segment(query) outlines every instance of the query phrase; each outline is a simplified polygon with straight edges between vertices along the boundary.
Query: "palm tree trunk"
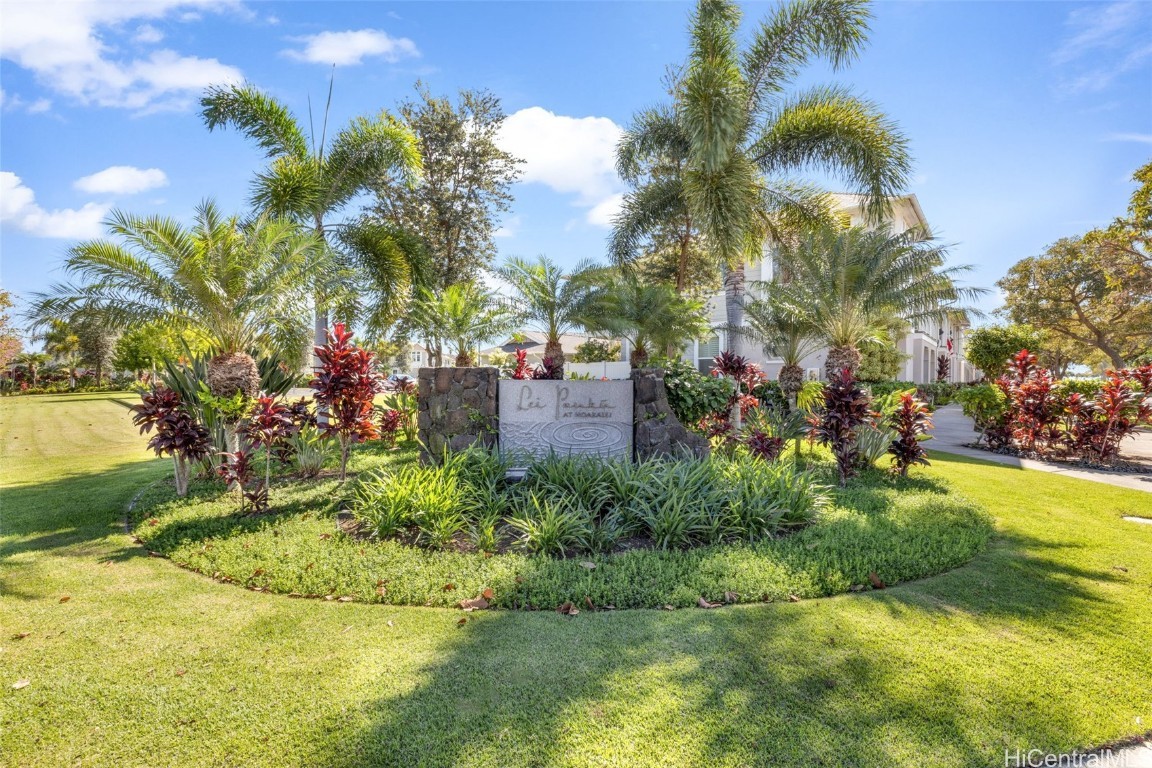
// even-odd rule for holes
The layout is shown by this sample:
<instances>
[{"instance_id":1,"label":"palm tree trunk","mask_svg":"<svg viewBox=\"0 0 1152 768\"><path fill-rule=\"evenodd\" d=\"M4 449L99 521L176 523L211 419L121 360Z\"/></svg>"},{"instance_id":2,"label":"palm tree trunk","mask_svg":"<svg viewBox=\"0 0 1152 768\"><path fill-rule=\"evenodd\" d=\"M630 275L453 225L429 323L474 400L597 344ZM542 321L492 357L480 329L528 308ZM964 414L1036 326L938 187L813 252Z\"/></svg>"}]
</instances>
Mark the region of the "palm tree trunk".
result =
<instances>
[{"instance_id":1,"label":"palm tree trunk","mask_svg":"<svg viewBox=\"0 0 1152 768\"><path fill-rule=\"evenodd\" d=\"M636 345L634 344L630 353L630 363L633 369L642 368L648 359L648 354L646 349L642 346Z\"/></svg>"},{"instance_id":2,"label":"palm tree trunk","mask_svg":"<svg viewBox=\"0 0 1152 768\"><path fill-rule=\"evenodd\" d=\"M549 338L545 346L544 353L544 358L550 358L554 364L560 366L562 376L563 372L563 368L566 362L566 357L560 342L558 339Z\"/></svg>"},{"instance_id":3,"label":"palm tree trunk","mask_svg":"<svg viewBox=\"0 0 1152 768\"><path fill-rule=\"evenodd\" d=\"M830 380L844 369L848 369L855 375L861 362L861 353L853 346L846 346L842 347L833 347L829 349L827 358L825 362L825 377Z\"/></svg>"},{"instance_id":4,"label":"palm tree trunk","mask_svg":"<svg viewBox=\"0 0 1152 768\"><path fill-rule=\"evenodd\" d=\"M462 351L456 355L454 363L455 367L470 367L474 364L471 355L468 351Z\"/></svg>"},{"instance_id":5,"label":"palm tree trunk","mask_svg":"<svg viewBox=\"0 0 1152 768\"><path fill-rule=\"evenodd\" d=\"M746 284L744 263L740 263L736 268L725 267L723 279L726 323L730 329L742 328L744 324L744 301ZM743 344L743 335L729 331L726 340L727 351L737 354L742 354Z\"/></svg>"}]
</instances>

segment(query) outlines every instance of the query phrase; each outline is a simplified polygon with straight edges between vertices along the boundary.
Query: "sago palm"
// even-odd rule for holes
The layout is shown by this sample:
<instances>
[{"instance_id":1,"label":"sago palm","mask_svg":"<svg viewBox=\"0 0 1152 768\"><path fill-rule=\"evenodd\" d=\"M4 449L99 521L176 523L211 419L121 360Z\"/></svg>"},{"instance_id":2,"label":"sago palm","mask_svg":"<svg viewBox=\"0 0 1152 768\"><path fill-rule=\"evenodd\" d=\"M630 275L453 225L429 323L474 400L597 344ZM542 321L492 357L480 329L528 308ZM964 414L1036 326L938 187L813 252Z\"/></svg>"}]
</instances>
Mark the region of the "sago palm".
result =
<instances>
[{"instance_id":1,"label":"sago palm","mask_svg":"<svg viewBox=\"0 0 1152 768\"><path fill-rule=\"evenodd\" d=\"M249 349L299 352L308 334L309 297L329 274L329 260L318 240L291 220L261 216L247 221L225 216L210 201L199 205L191 229L163 216L139 217L116 210L105 223L114 240L85 241L70 249L64 268L77 282L54 285L47 294L38 294L29 315L39 323L83 313L98 316L109 328L129 329L149 323L161 323L173 329L195 331L210 340L216 353L209 366L208 385L214 395L227 398L238 392L254 396L261 379Z\"/></svg>"},{"instance_id":2,"label":"sago palm","mask_svg":"<svg viewBox=\"0 0 1152 768\"><path fill-rule=\"evenodd\" d=\"M589 286L577 276L588 264L582 263L569 273L545 256L540 256L535 262L516 257L510 258L495 272L515 290L515 299L521 320L531 323L547 337L543 357L550 358L562 367L566 359L559 338L579 325L578 316Z\"/></svg>"},{"instance_id":3,"label":"sago palm","mask_svg":"<svg viewBox=\"0 0 1152 768\"><path fill-rule=\"evenodd\" d=\"M631 346L630 359L632 367L642 367L652 353L669 348L680 348L686 341L706 336L709 328L704 312L704 301L678 295L671 285L645 283L630 269L612 269L592 271L588 278L593 287L587 295L577 316L579 321L588 331L628 340Z\"/></svg>"},{"instance_id":4,"label":"sago palm","mask_svg":"<svg viewBox=\"0 0 1152 768\"><path fill-rule=\"evenodd\" d=\"M292 216L311 228L333 250L337 243L345 247L336 252L334 262L353 283L356 272L368 279L376 299L366 310L370 321L383 326L392 320L403 298L417 280L419 254L404 237L385 228L364 223L341 226L341 237L330 237L335 226L329 219L370 188L374 181L392 173L409 178L420 172L421 162L415 135L397 119L383 111L375 117L356 116L327 143L326 118L319 141L306 133L286 105L249 85L211 86L201 100L202 117L209 130L232 127L256 142L271 162L255 179L251 197L254 207L279 216ZM329 309L340 303L351 312L356 291L334 292L315 296L315 344L326 344Z\"/></svg>"},{"instance_id":5,"label":"sago palm","mask_svg":"<svg viewBox=\"0 0 1152 768\"><path fill-rule=\"evenodd\" d=\"M829 348L824 370L829 377L846 368L855 372L860 362L859 342L877 337L885 325L897 318L914 324L928 319L943 319L947 314L964 311L979 314L977 310L961 305L985 294L987 290L957 285L956 278L972 268L966 265L946 266L947 249L916 228L896 235L886 231L828 226L815 229L789 243L782 244L777 255L782 278L766 286L767 300L779 311L792 314L806 322Z\"/></svg>"},{"instance_id":6,"label":"sago palm","mask_svg":"<svg viewBox=\"0 0 1152 768\"><path fill-rule=\"evenodd\" d=\"M411 308L410 323L430 342L429 347L439 349L444 342L455 352L455 367L467 367L474 364L473 351L478 344L510 332L516 324L516 315L499 302L497 296L474 283L469 282L450 285L438 294L425 288Z\"/></svg>"},{"instance_id":7,"label":"sago palm","mask_svg":"<svg viewBox=\"0 0 1152 768\"><path fill-rule=\"evenodd\" d=\"M616 221L611 250L617 262L633 259L638 248L660 227L678 227L684 247L696 236L724 271L725 309L729 327L743 324L744 264L761 259L766 237L780 239L797 226L829 220L829 200L812 185L795 179L794 174L815 170L841 178L864 196L866 215L876 221L888 210L889 198L903 190L910 167L905 138L877 106L839 87L813 87L788 96L787 90L805 67L820 59L839 69L854 60L865 44L870 14L866 0L789 0L773 11L756 29L748 46L741 52L737 42L741 13L730 0L700 0L691 23L691 49L685 71L673 81L673 105L640 113L618 149L620 175L637 183Z\"/></svg>"},{"instance_id":8,"label":"sago palm","mask_svg":"<svg viewBox=\"0 0 1152 768\"><path fill-rule=\"evenodd\" d=\"M818 350L819 340L816 330L806 318L778 304L760 299L745 303L745 324L742 328L728 329L742 334L760 343L766 356L782 359L782 366L778 374L778 381L782 391L792 408L796 408L796 397L804 383L804 371L801 365L803 359Z\"/></svg>"}]
</instances>

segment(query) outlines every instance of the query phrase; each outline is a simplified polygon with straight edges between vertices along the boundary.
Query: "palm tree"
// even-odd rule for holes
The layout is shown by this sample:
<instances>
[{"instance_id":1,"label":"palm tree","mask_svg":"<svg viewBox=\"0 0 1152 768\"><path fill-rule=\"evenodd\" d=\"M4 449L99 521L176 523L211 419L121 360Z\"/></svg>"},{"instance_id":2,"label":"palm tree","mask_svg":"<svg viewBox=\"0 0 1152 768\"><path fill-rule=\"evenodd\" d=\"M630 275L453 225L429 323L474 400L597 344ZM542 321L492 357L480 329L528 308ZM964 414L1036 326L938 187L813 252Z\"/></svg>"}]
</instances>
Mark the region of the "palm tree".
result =
<instances>
[{"instance_id":1,"label":"palm tree","mask_svg":"<svg viewBox=\"0 0 1152 768\"><path fill-rule=\"evenodd\" d=\"M268 168L255 178L251 201L256 208L280 216L293 216L313 229L320 240L331 248L329 217L342 209L380 178L393 173L410 179L421 170L421 161L415 135L397 119L383 111L375 117L356 116L326 145L327 110L319 142L307 136L287 106L273 97L247 85L210 86L201 101L203 119L209 130L233 126L258 144L271 162ZM342 254L342 267L350 273L355 259L380 296L368 315L379 324L401 302L397 300L417 282L416 252L397 232L363 223L351 226L340 240L351 253ZM315 345L326 344L329 308L348 297L319 293L315 296ZM331 106L331 84L327 102Z\"/></svg>"},{"instance_id":2,"label":"palm tree","mask_svg":"<svg viewBox=\"0 0 1152 768\"><path fill-rule=\"evenodd\" d=\"M65 362L68 367L70 389L75 387L76 356L81 348L80 339L68 321L58 318L52 318L49 322L48 327L40 337L44 342L44 350L56 360Z\"/></svg>"},{"instance_id":3,"label":"palm tree","mask_svg":"<svg viewBox=\"0 0 1152 768\"><path fill-rule=\"evenodd\" d=\"M644 179L644 169L655 169L625 200L612 242L612 253L617 263L634 257L637 248L659 227L679 226L683 254L697 237L723 270L727 326L743 326L744 264L761 259L766 236L779 240L798 225L829 221L828 199L813 186L790 178L796 172L815 170L841 177L864 195L866 216L878 221L889 208L888 198L903 189L910 167L906 141L895 126L875 105L839 87L815 87L787 97L786 89L805 66L820 58L839 68L853 61L865 44L870 16L866 0L789 0L761 23L744 52L736 44L741 12L731 0L700 0L691 23L691 52L683 75L673 80L673 106L641 112L619 146L618 166L624 179ZM730 346L741 337L730 334Z\"/></svg>"},{"instance_id":4,"label":"palm tree","mask_svg":"<svg viewBox=\"0 0 1152 768\"><path fill-rule=\"evenodd\" d=\"M31 387L37 386L39 369L50 361L50 356L44 353L24 352L14 357L11 362L12 367L23 367L27 370L31 380Z\"/></svg>"},{"instance_id":5,"label":"palm tree","mask_svg":"<svg viewBox=\"0 0 1152 768\"><path fill-rule=\"evenodd\" d=\"M769 301L758 299L745 304L745 324L743 328L729 329L738 333L742 333L761 343L766 356L780 358L783 364L778 374L779 385L792 410L796 410L796 398L804 382L804 371L800 364L803 359L817 350L820 343L815 328L803 317Z\"/></svg>"},{"instance_id":6,"label":"palm tree","mask_svg":"<svg viewBox=\"0 0 1152 768\"><path fill-rule=\"evenodd\" d=\"M779 311L791 314L810 325L821 340L830 347L824 370L829 378L846 368L855 372L860 362L859 342L877 338L893 317L913 323L931 319L941 319L949 313L965 311L980 314L977 310L960 306L957 302L974 300L988 292L984 289L957 286L955 279L972 268L966 265L946 267L947 248L931 240L923 230L912 229L899 234L861 228L822 227L780 247L777 257L786 280L777 280L768 287L768 301Z\"/></svg>"},{"instance_id":7,"label":"palm tree","mask_svg":"<svg viewBox=\"0 0 1152 768\"><path fill-rule=\"evenodd\" d=\"M431 342L430 347L439 349L445 341L455 352L454 366L469 367L475 363L471 353L480 342L508 333L516 326L516 315L500 303L495 295L474 283L451 284L437 295L426 288L412 307L409 322Z\"/></svg>"},{"instance_id":8,"label":"palm tree","mask_svg":"<svg viewBox=\"0 0 1152 768\"><path fill-rule=\"evenodd\" d=\"M322 284L331 264L318 239L291 220L262 216L246 221L223 216L210 200L198 205L193 226L188 230L172 219L157 216L139 217L115 210L104 224L119 241L99 240L85 241L70 249L64 268L80 282L54 285L47 294L38 294L29 315L39 325L81 313L98 318L111 329L128 329L156 321L178 331L187 330L202 333L215 348L207 373L208 388L218 397L230 397L239 391L248 396L256 395L261 377L248 349L298 352L308 335L307 319L309 294Z\"/></svg>"},{"instance_id":9,"label":"palm tree","mask_svg":"<svg viewBox=\"0 0 1152 768\"><path fill-rule=\"evenodd\" d=\"M652 352L669 348L679 348L686 340L704 337L709 329L704 313L705 301L679 296L672 286L642 282L633 271L626 269L612 269L586 273L593 286L585 298L577 315L580 324L592 332L600 332L630 341L630 362L633 367L642 367Z\"/></svg>"},{"instance_id":10,"label":"palm tree","mask_svg":"<svg viewBox=\"0 0 1152 768\"><path fill-rule=\"evenodd\" d=\"M495 272L513 287L521 314L521 320L533 323L547 336L543 357L550 358L562 368L566 359L559 338L579 325L578 314L589 289L587 283L576 276L591 265L583 261L567 276L557 263L541 255L534 263L514 256Z\"/></svg>"}]
</instances>

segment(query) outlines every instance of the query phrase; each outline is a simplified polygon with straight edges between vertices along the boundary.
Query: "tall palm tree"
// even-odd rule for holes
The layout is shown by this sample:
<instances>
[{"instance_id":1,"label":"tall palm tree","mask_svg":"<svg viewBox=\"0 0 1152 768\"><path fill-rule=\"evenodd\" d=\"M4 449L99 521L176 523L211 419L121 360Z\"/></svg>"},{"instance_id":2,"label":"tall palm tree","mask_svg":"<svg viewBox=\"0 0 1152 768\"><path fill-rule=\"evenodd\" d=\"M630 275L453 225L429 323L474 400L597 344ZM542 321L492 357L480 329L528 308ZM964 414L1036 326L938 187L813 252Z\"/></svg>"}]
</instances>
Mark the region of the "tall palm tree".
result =
<instances>
[{"instance_id":1,"label":"tall palm tree","mask_svg":"<svg viewBox=\"0 0 1152 768\"><path fill-rule=\"evenodd\" d=\"M478 344L509 332L516 326L516 315L500 303L495 295L473 282L452 284L437 294L425 288L413 306L410 315L410 322L438 350L445 341L455 353L454 366L467 367L474 364L472 353Z\"/></svg>"},{"instance_id":2,"label":"tall palm tree","mask_svg":"<svg viewBox=\"0 0 1152 768\"><path fill-rule=\"evenodd\" d=\"M617 338L627 339L631 345L630 360L632 367L642 367L653 352L669 348L680 348L685 341L707 335L709 328L704 312L704 301L678 295L670 285L645 283L630 269L610 269L586 273L592 285L577 315L579 323L592 332L602 332Z\"/></svg>"},{"instance_id":3,"label":"tall palm tree","mask_svg":"<svg viewBox=\"0 0 1152 768\"><path fill-rule=\"evenodd\" d=\"M172 328L198 331L211 342L216 352L208 367L208 384L214 396L231 397L238 391L254 396L260 381L257 365L247 351L254 348L272 351L299 350L308 335L307 314L310 293L323 286L331 264L318 239L291 220L262 216L246 221L222 215L213 202L207 201L198 206L193 226L188 230L172 219L157 216L140 217L115 210L105 224L116 240L85 241L70 249L64 268L79 281L54 285L47 294L37 294L29 314L37 325L83 313L100 318L110 329L128 329L156 321Z\"/></svg>"},{"instance_id":4,"label":"tall palm tree","mask_svg":"<svg viewBox=\"0 0 1152 768\"><path fill-rule=\"evenodd\" d=\"M811 326L822 341L830 347L824 370L829 377L846 368L855 372L860 362L859 342L877 338L893 317L913 323L931 319L941 319L950 313L963 311L979 314L978 310L960 305L988 293L985 289L958 286L955 279L972 268L966 265L946 267L947 248L931 240L924 231L913 229L898 234L862 228L822 227L781 246L777 257L786 280L780 279L769 285L767 300L778 310L795 316Z\"/></svg>"},{"instance_id":5,"label":"tall palm tree","mask_svg":"<svg viewBox=\"0 0 1152 768\"><path fill-rule=\"evenodd\" d=\"M778 382L791 408L795 411L797 395L804 384L803 359L818 349L819 341L816 330L806 318L779 305L762 299L758 299L745 304L745 326L731 330L745 335L761 343L766 356L780 358L783 364L778 374Z\"/></svg>"},{"instance_id":6,"label":"tall palm tree","mask_svg":"<svg viewBox=\"0 0 1152 768\"><path fill-rule=\"evenodd\" d=\"M878 221L888 209L888 198L902 190L911 167L905 139L878 107L840 87L813 87L789 96L785 92L804 67L822 58L837 69L853 61L866 43L870 15L867 0L789 0L773 11L757 28L746 50L740 51L737 41L741 13L731 0L700 0L690 25L691 50L685 72L673 82L673 106L642 112L623 139L618 152L618 166L624 179L643 179L626 200L617 221L611 249L616 262L627 261L658 226L680 226L686 255L691 237L698 237L724 272L726 323L732 328L743 325L744 263L760 260L766 236L781 239L798 225L830 220L828 199L813 186L791 178L797 172L816 170L842 178L864 195L866 216ZM729 334L730 346L741 336ZM644 168L659 170L644 176Z\"/></svg>"},{"instance_id":7,"label":"tall palm tree","mask_svg":"<svg viewBox=\"0 0 1152 768\"><path fill-rule=\"evenodd\" d=\"M27 370L33 387L37 386L38 380L38 374L41 367L50 361L50 356L44 353L30 352L23 352L13 358L10 364L14 367L22 367Z\"/></svg>"},{"instance_id":8,"label":"tall palm tree","mask_svg":"<svg viewBox=\"0 0 1152 768\"><path fill-rule=\"evenodd\" d=\"M319 239L332 249L335 238L328 238L334 226L329 219L382 177L392 173L411 178L420 172L421 162L415 135L397 119L383 111L375 117L356 116L327 143L327 106L320 138L309 137L284 103L249 85L210 86L201 100L202 117L209 130L232 127L255 141L270 161L269 167L255 177L251 199L255 208L280 216L292 216L311 227ZM365 225L341 238L346 250L336 261L351 275L355 266L362 266L379 297L368 313L377 323L399 303L397 297L408 292L417 280L413 262L417 254L402 237L382 227ZM326 344L329 309L349 295L316 294L314 338L316 346ZM330 84L328 103L330 107L332 93Z\"/></svg>"},{"instance_id":9,"label":"tall palm tree","mask_svg":"<svg viewBox=\"0 0 1152 768\"><path fill-rule=\"evenodd\" d=\"M578 315L589 288L588 284L579 278L579 273L591 265L584 261L568 274L558 265L545 256L540 256L534 263L518 257L510 258L496 270L497 275L510 284L516 292L516 299L522 320L535 324L546 336L544 356L552 359L561 369L566 361L559 337L579 326Z\"/></svg>"}]
</instances>

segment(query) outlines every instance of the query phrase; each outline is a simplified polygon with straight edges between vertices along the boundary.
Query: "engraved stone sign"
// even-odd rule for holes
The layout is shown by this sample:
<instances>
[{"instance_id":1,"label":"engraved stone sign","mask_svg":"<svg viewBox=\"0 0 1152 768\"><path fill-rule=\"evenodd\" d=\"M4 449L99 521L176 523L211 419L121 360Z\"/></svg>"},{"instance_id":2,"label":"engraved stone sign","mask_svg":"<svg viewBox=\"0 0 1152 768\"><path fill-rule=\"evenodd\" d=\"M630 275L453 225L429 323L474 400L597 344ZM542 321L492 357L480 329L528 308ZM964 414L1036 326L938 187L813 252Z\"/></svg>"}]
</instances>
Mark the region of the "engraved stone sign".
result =
<instances>
[{"instance_id":1,"label":"engraved stone sign","mask_svg":"<svg viewBox=\"0 0 1152 768\"><path fill-rule=\"evenodd\" d=\"M499 385L499 431L501 451L515 455L522 453L540 457L549 455L590 454L611 457L631 457L633 440L633 383L628 381L524 380L500 380Z\"/></svg>"}]
</instances>

